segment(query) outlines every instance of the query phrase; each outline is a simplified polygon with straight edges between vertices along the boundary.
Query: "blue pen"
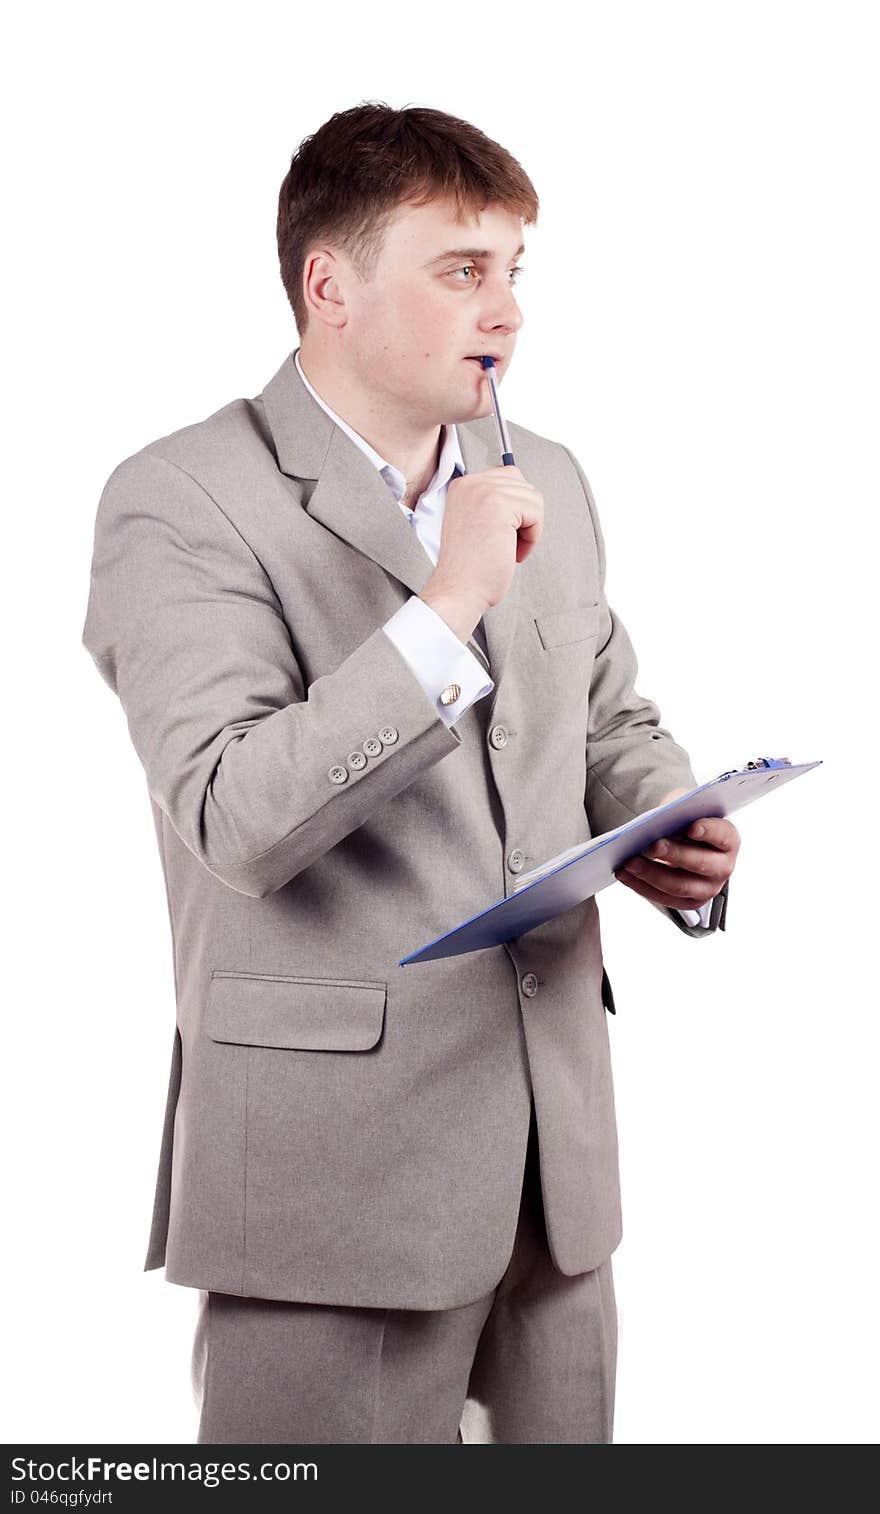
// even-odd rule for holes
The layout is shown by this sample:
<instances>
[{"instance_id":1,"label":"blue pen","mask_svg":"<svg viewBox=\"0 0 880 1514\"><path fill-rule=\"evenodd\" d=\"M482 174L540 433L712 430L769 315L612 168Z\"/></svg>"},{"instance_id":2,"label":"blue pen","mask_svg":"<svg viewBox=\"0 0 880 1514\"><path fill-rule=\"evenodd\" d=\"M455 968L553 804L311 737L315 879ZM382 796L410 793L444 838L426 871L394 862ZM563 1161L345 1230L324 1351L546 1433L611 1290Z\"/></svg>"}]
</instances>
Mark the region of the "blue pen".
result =
<instances>
[{"instance_id":1,"label":"blue pen","mask_svg":"<svg viewBox=\"0 0 880 1514\"><path fill-rule=\"evenodd\" d=\"M490 392L502 455L502 464L507 465L515 465L515 460L511 448L506 426L500 410L497 385L495 374L495 360L490 356L481 356L480 360L483 367Z\"/></svg>"}]
</instances>

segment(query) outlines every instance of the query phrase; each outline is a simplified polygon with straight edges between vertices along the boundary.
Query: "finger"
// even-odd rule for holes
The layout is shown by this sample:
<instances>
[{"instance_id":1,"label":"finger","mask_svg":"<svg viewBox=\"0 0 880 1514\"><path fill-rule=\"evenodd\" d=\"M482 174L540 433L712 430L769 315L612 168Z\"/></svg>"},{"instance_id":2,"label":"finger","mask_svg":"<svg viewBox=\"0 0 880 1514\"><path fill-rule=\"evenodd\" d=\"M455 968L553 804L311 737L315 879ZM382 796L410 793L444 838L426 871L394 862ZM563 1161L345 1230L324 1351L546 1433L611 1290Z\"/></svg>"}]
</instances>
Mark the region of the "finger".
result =
<instances>
[{"instance_id":1,"label":"finger","mask_svg":"<svg viewBox=\"0 0 880 1514\"><path fill-rule=\"evenodd\" d=\"M521 525L518 529L518 543L528 543L530 546L536 544L540 537L543 527L543 518L538 518L526 524Z\"/></svg>"},{"instance_id":2,"label":"finger","mask_svg":"<svg viewBox=\"0 0 880 1514\"><path fill-rule=\"evenodd\" d=\"M737 851L741 839L737 829L730 821L722 817L705 817L689 825L682 834L723 851Z\"/></svg>"},{"instance_id":3,"label":"finger","mask_svg":"<svg viewBox=\"0 0 880 1514\"><path fill-rule=\"evenodd\" d=\"M628 874L623 870L614 875L617 880L649 900L655 903L674 909L693 908L698 908L704 903L708 902L708 897L714 897L714 893L706 898L682 898L652 886L637 876Z\"/></svg>"},{"instance_id":4,"label":"finger","mask_svg":"<svg viewBox=\"0 0 880 1514\"><path fill-rule=\"evenodd\" d=\"M678 842L669 837L651 844L640 856L648 860L654 860L683 871L723 882L732 869L730 855L712 847L706 847L691 843Z\"/></svg>"},{"instance_id":5,"label":"finger","mask_svg":"<svg viewBox=\"0 0 880 1514\"><path fill-rule=\"evenodd\" d=\"M655 863L639 856L631 859L622 871L641 883L675 899L681 907L704 903L708 897L714 897L726 878L727 870L721 877L708 874L698 875L660 863Z\"/></svg>"}]
</instances>

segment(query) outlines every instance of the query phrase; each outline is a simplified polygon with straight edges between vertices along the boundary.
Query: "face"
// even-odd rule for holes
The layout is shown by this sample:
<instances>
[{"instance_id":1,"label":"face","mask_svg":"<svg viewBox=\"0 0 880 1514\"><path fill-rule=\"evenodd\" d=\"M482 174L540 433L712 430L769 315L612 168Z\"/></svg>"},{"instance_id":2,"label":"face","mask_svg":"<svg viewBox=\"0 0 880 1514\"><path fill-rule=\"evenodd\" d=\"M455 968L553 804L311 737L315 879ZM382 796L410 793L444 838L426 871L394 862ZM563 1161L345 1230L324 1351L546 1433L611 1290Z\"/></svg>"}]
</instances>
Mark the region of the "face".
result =
<instances>
[{"instance_id":1,"label":"face","mask_svg":"<svg viewBox=\"0 0 880 1514\"><path fill-rule=\"evenodd\" d=\"M509 367L522 318L514 290L524 237L522 219L508 210L489 205L479 216L459 222L452 203L434 201L422 207L400 206L388 230L373 278L362 284L342 253L333 256L334 278L312 284L312 291L336 302L327 307L334 360L345 365L345 381L374 396L377 406L390 407L416 427L476 419L492 412L489 390L478 355L495 355L498 383Z\"/></svg>"}]
</instances>

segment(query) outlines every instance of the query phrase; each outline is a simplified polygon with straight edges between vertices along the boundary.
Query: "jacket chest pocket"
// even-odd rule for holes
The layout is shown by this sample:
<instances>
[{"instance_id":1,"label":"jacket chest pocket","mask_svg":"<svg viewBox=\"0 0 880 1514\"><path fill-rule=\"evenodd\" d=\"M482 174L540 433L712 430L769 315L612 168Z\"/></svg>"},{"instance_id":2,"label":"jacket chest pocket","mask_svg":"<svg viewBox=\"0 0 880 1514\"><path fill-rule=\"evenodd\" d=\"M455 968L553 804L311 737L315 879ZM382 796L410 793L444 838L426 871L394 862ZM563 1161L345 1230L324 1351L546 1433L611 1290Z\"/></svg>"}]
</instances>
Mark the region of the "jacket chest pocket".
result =
<instances>
[{"instance_id":1,"label":"jacket chest pocket","mask_svg":"<svg viewBox=\"0 0 880 1514\"><path fill-rule=\"evenodd\" d=\"M599 631L600 608L599 603L595 603L547 612L534 617L535 623L542 647L547 651L570 646L584 644L597 640ZM584 645L583 650L589 649Z\"/></svg>"}]
</instances>

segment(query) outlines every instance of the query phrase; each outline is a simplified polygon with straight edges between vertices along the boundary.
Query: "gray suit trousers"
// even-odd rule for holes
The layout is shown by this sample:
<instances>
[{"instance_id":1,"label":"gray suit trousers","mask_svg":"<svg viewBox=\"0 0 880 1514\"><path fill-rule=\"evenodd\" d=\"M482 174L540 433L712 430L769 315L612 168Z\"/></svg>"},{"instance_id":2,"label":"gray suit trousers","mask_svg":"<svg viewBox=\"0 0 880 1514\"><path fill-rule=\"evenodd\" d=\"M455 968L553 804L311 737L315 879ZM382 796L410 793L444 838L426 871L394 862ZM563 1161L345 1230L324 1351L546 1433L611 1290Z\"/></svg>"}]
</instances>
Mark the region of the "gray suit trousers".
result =
<instances>
[{"instance_id":1,"label":"gray suit trousers","mask_svg":"<svg viewBox=\"0 0 880 1514\"><path fill-rule=\"evenodd\" d=\"M488 1295L461 1307L437 1310L389 1309L303 1303L202 1291L192 1357L192 1386L200 1413L199 1443L337 1444L348 1443L610 1443L612 1438L618 1331L611 1256L590 1271L568 1277L554 1266L548 1248L541 1195L535 1115L533 1104L520 1208L512 1255L502 1279Z\"/></svg>"}]
</instances>

